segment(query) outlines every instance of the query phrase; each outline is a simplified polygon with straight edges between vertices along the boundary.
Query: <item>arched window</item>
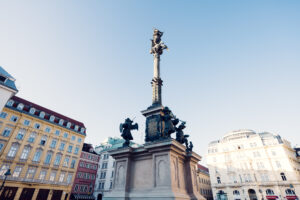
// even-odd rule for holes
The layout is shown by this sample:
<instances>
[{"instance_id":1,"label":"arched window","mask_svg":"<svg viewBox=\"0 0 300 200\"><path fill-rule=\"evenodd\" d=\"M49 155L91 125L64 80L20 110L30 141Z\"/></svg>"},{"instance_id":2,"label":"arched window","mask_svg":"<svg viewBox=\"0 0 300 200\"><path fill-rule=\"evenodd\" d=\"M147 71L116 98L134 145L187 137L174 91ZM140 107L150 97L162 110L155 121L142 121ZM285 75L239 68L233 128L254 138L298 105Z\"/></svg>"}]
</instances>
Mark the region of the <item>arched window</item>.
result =
<instances>
[{"instance_id":1,"label":"arched window","mask_svg":"<svg viewBox=\"0 0 300 200\"><path fill-rule=\"evenodd\" d=\"M238 190L234 190L233 193L233 195L240 195L240 192Z\"/></svg>"},{"instance_id":2,"label":"arched window","mask_svg":"<svg viewBox=\"0 0 300 200\"><path fill-rule=\"evenodd\" d=\"M65 120L61 119L59 121L59 125L63 125L64 121Z\"/></svg>"},{"instance_id":3,"label":"arched window","mask_svg":"<svg viewBox=\"0 0 300 200\"><path fill-rule=\"evenodd\" d=\"M274 191L270 189L267 189L266 192L267 195L274 195Z\"/></svg>"},{"instance_id":4,"label":"arched window","mask_svg":"<svg viewBox=\"0 0 300 200\"><path fill-rule=\"evenodd\" d=\"M40 112L39 117L44 118L45 116L45 112L41 111L43 112Z\"/></svg>"},{"instance_id":5,"label":"arched window","mask_svg":"<svg viewBox=\"0 0 300 200\"><path fill-rule=\"evenodd\" d=\"M295 192L294 191L290 189L287 189L285 190L286 194L291 195L295 195Z\"/></svg>"},{"instance_id":6,"label":"arched window","mask_svg":"<svg viewBox=\"0 0 300 200\"><path fill-rule=\"evenodd\" d=\"M20 103L19 103L17 107L18 110L23 110L24 106L24 104Z\"/></svg>"},{"instance_id":7,"label":"arched window","mask_svg":"<svg viewBox=\"0 0 300 200\"><path fill-rule=\"evenodd\" d=\"M221 184L221 180L220 177L217 177L217 183L220 184Z\"/></svg>"},{"instance_id":8,"label":"arched window","mask_svg":"<svg viewBox=\"0 0 300 200\"><path fill-rule=\"evenodd\" d=\"M282 171L282 173L280 173L282 180L285 181L287 180L285 175Z\"/></svg>"},{"instance_id":9,"label":"arched window","mask_svg":"<svg viewBox=\"0 0 300 200\"><path fill-rule=\"evenodd\" d=\"M82 127L80 132L83 133L84 133L85 129L83 128Z\"/></svg>"},{"instance_id":10,"label":"arched window","mask_svg":"<svg viewBox=\"0 0 300 200\"><path fill-rule=\"evenodd\" d=\"M77 125L75 125L75 131L78 131L79 126Z\"/></svg>"},{"instance_id":11,"label":"arched window","mask_svg":"<svg viewBox=\"0 0 300 200\"><path fill-rule=\"evenodd\" d=\"M13 106L14 102L13 100L9 100L6 105L9 106Z\"/></svg>"},{"instance_id":12,"label":"arched window","mask_svg":"<svg viewBox=\"0 0 300 200\"><path fill-rule=\"evenodd\" d=\"M67 124L67 128L70 128L71 127L71 123L69 121Z\"/></svg>"},{"instance_id":13,"label":"arched window","mask_svg":"<svg viewBox=\"0 0 300 200\"><path fill-rule=\"evenodd\" d=\"M51 115L50 117L50 121L53 122L54 122L55 118L55 116Z\"/></svg>"},{"instance_id":14,"label":"arched window","mask_svg":"<svg viewBox=\"0 0 300 200\"><path fill-rule=\"evenodd\" d=\"M33 108L30 108L29 113L31 114L35 114L36 111L35 108L31 107Z\"/></svg>"}]
</instances>

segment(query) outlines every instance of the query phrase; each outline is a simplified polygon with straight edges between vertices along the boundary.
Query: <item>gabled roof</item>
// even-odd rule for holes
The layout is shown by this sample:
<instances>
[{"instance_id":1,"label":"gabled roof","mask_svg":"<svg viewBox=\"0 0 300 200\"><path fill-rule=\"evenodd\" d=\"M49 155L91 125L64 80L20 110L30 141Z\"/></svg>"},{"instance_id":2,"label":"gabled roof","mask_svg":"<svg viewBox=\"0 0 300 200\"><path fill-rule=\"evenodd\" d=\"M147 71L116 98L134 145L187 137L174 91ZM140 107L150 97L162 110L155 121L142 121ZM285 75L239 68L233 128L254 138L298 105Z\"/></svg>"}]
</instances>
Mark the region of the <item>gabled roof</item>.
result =
<instances>
[{"instance_id":1,"label":"gabled roof","mask_svg":"<svg viewBox=\"0 0 300 200\"><path fill-rule=\"evenodd\" d=\"M2 76L6 78L6 80L4 82L0 81L0 84L16 91L16 92L18 91L15 85L15 79L6 71L0 66L0 76Z\"/></svg>"}]
</instances>

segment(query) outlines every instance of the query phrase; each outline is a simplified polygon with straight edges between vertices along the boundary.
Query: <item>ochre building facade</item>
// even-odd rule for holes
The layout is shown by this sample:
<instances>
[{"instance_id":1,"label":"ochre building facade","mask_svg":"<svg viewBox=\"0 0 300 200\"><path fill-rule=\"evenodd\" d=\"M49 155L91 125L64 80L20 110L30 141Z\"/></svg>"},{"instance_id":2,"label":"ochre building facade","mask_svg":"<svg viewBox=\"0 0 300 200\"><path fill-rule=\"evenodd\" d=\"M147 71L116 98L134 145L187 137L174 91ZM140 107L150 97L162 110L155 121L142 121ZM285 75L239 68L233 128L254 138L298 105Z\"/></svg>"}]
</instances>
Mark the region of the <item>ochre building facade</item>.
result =
<instances>
[{"instance_id":1,"label":"ochre building facade","mask_svg":"<svg viewBox=\"0 0 300 200\"><path fill-rule=\"evenodd\" d=\"M0 114L0 177L1 183L4 179L4 175L9 168L12 174L7 177L5 186L0 193L0 199L13 200L29 200L33 199L44 200L65 200L69 199L77 167L86 133L84 124L43 107L18 97L14 96L7 103Z\"/></svg>"}]
</instances>

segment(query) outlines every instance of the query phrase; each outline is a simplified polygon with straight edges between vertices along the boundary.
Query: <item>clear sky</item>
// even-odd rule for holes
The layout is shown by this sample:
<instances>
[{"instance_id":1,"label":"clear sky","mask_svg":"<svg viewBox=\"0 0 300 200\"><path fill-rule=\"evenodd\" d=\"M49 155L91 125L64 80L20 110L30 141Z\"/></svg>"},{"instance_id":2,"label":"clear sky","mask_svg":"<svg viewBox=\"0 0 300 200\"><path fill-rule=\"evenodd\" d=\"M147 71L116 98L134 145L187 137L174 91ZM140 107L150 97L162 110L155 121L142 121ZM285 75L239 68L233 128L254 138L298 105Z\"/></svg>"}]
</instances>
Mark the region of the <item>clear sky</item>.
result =
<instances>
[{"instance_id":1,"label":"clear sky","mask_svg":"<svg viewBox=\"0 0 300 200\"><path fill-rule=\"evenodd\" d=\"M146 109L151 103L152 88L150 84L153 73L153 57L149 52L153 26L164 32L163 40L170 50L165 52L161 58L161 75L164 82L163 89L163 104L169 106L177 117L188 122L185 134L190 134L196 152L204 156L209 142L220 138L229 131L247 128L260 132L267 131L278 134L291 141L293 145L300 144L300 0L276 1L234 1L226 0L196 1L190 0L186 1L168 0L161 1L119 0L95 1L91 0L23 1L10 1L0 0L0 64L17 79L18 95L26 99L85 123L87 130L86 141L96 145L109 136L119 136L119 124L127 117L135 118L141 129L133 134L136 142L142 143L144 138L145 120L140 111Z\"/></svg>"}]
</instances>

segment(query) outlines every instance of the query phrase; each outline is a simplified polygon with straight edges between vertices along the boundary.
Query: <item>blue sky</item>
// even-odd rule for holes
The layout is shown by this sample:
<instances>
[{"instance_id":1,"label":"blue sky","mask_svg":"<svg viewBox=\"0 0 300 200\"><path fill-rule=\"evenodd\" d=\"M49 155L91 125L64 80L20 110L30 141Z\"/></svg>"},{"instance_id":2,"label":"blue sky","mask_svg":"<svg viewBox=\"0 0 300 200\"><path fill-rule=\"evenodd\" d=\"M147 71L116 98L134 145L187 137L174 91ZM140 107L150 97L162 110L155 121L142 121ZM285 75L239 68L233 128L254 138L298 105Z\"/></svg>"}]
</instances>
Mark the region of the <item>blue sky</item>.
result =
<instances>
[{"instance_id":1,"label":"blue sky","mask_svg":"<svg viewBox=\"0 0 300 200\"><path fill-rule=\"evenodd\" d=\"M300 106L300 57L300 1L295 1L169 1L135 1L131 0L99 1L0 1L0 64L17 79L17 85L20 91L19 96L83 122L87 128L86 142L97 144L109 136L119 136L118 125L127 117L135 117L141 129L133 134L136 142L143 143L145 120L140 111L146 109L151 103L152 90L150 83L153 72L153 57L149 52L153 26L165 32L163 40L170 49L163 54L161 60L161 75L164 82L163 91L163 104L169 106L176 116L187 122L186 132L193 139L195 151L202 155L206 154L207 145L210 141L218 139L230 131L244 128L275 133L291 141L293 145L300 144Z\"/></svg>"}]
</instances>

